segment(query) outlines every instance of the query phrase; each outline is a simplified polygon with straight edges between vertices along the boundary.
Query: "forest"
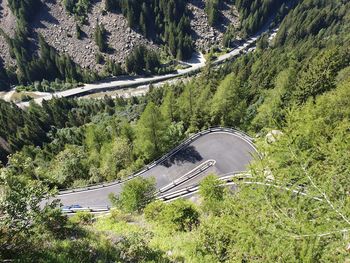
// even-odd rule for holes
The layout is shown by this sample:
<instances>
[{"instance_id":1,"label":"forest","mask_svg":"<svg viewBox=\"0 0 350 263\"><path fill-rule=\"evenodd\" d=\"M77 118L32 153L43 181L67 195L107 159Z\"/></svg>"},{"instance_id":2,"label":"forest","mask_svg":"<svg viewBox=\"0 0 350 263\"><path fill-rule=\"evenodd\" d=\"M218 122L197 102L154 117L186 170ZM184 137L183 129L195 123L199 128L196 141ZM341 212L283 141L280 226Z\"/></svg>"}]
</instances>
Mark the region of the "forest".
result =
<instances>
[{"instance_id":1,"label":"forest","mask_svg":"<svg viewBox=\"0 0 350 263\"><path fill-rule=\"evenodd\" d=\"M120 12L127 18L129 26L137 29L145 36L150 38L155 37L160 41L165 42L174 56L180 60L190 58L193 50L189 15L186 6L186 1L180 0L174 0L170 1L160 0L151 1L147 0L138 1L128 0L107 0L105 7L107 11Z\"/></svg>"},{"instance_id":2,"label":"forest","mask_svg":"<svg viewBox=\"0 0 350 263\"><path fill-rule=\"evenodd\" d=\"M12 259L19 262L119 262L346 262L349 258L350 207L349 203L350 119L350 50L349 46L350 18L348 13L350 3L339 0L334 1L302 0L282 20L277 36L271 42L263 35L257 43L257 50L219 68L212 67L209 62L200 75L187 82L152 89L145 96L126 99L105 97L101 100L52 99L41 106L32 103L26 112L14 105L0 100L0 143L2 166L0 170L0 187L2 194L0 201L0 259ZM63 215L55 202L41 209L39 205L42 198L55 194L56 190L123 178L170 150L190 134L215 125L237 127L247 132L254 138L263 158L255 160L250 169L255 181L260 186L239 184L236 192L222 186L214 174L201 181L199 192L200 204L181 199L169 204L153 200L154 181L138 178L126 184L120 197L110 196L114 206L109 215L101 218L82 212L68 219ZM273 129L281 130L282 135L275 143L268 143L264 136ZM280 188L272 187L265 174L272 174ZM307 195L291 194L302 189ZM12 78L3 69L2 76Z\"/></svg>"},{"instance_id":3,"label":"forest","mask_svg":"<svg viewBox=\"0 0 350 263\"><path fill-rule=\"evenodd\" d=\"M7 90L12 85L31 85L36 82L61 80L70 83L77 83L82 82L89 83L110 75L114 76L124 74L126 70L119 70L119 64L112 61L106 61L104 73L99 74L91 70L83 69L66 54L62 54L47 44L42 36L34 34L31 29L30 24L42 6L40 1L9 0L9 5L17 20L16 33L11 37L0 29L0 33L9 45L11 57L16 61L15 67L4 67L3 63L0 63L0 90ZM167 1L156 0L152 1L105 0L105 11L121 13L127 18L130 27L140 32L146 37L161 45L166 45L170 53L176 58L181 60L190 58L194 50L192 37L193 33L190 23L191 18L185 2L181 0ZM264 0L238 0L234 2L240 14L241 26L239 32L228 30L225 34L225 42L229 42L239 35L246 37L260 29L277 10L282 14L285 7L284 2L290 1ZM81 38L81 26L86 23L87 16L92 4L88 1L78 1L66 0L63 4L68 13L75 16L77 21L76 28L77 39ZM225 1L211 0L206 3L205 9L209 24L215 26L220 20L220 8ZM100 52L110 52L108 45L107 33L102 24L97 24L93 37L98 47ZM169 71L167 70L150 70L145 68L145 71L156 73ZM32 38L37 40L37 51L33 50ZM97 54L96 60L100 63L104 63L101 55ZM128 73L134 73L140 70L132 70Z\"/></svg>"},{"instance_id":4,"label":"forest","mask_svg":"<svg viewBox=\"0 0 350 263\"><path fill-rule=\"evenodd\" d=\"M265 24L278 9L280 12L286 8L286 4L294 2L292 1L284 0L280 1L272 0L235 0L236 7L240 14L241 26L245 34L249 34L254 33L260 29Z\"/></svg>"}]
</instances>

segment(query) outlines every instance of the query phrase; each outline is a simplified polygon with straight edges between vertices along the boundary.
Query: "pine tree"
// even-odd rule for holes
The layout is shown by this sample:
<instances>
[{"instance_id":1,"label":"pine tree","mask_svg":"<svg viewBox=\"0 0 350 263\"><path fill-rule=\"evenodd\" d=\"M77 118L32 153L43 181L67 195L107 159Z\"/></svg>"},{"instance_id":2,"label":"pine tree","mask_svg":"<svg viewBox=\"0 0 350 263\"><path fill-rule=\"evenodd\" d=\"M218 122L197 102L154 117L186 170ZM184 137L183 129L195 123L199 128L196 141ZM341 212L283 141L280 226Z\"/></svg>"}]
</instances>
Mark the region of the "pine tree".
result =
<instances>
[{"instance_id":1,"label":"pine tree","mask_svg":"<svg viewBox=\"0 0 350 263\"><path fill-rule=\"evenodd\" d=\"M176 121L177 111L178 111L177 107L176 103L177 104L174 92L172 88L170 86L167 90L164 100L161 107L161 111L164 118L170 122L174 122Z\"/></svg>"},{"instance_id":2,"label":"pine tree","mask_svg":"<svg viewBox=\"0 0 350 263\"><path fill-rule=\"evenodd\" d=\"M77 24L76 25L76 35L77 39L82 39L82 37L83 31L82 31L80 26Z\"/></svg>"},{"instance_id":3,"label":"pine tree","mask_svg":"<svg viewBox=\"0 0 350 263\"><path fill-rule=\"evenodd\" d=\"M213 98L212 103L211 110L212 122L217 125L230 126L237 126L241 121L246 107L244 97L240 85L239 81L232 73L223 80Z\"/></svg>"},{"instance_id":4,"label":"pine tree","mask_svg":"<svg viewBox=\"0 0 350 263\"><path fill-rule=\"evenodd\" d=\"M146 160L150 160L159 156L164 152L166 143L166 131L168 124L163 118L161 113L158 107L151 101L146 107L139 120L137 126L136 142L136 146L141 154L142 153Z\"/></svg>"},{"instance_id":5,"label":"pine tree","mask_svg":"<svg viewBox=\"0 0 350 263\"><path fill-rule=\"evenodd\" d=\"M106 31L103 25L96 24L96 27L94 35L95 42L98 47L100 52L105 52L107 51L106 36Z\"/></svg>"}]
</instances>

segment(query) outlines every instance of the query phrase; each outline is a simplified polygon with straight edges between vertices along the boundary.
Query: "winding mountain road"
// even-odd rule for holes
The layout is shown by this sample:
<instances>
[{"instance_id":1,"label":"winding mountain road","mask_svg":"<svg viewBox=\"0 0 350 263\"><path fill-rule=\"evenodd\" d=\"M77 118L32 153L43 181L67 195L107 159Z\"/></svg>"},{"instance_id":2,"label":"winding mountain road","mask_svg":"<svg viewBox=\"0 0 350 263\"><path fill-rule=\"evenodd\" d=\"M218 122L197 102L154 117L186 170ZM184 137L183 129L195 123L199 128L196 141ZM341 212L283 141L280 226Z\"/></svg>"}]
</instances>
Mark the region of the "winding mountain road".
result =
<instances>
[{"instance_id":1,"label":"winding mountain road","mask_svg":"<svg viewBox=\"0 0 350 263\"><path fill-rule=\"evenodd\" d=\"M50 94L34 99L35 103L41 104L43 100L50 100L53 98L81 96L87 94L131 87L137 87L137 86L160 82L184 76L194 74L206 66L206 61L202 53L194 53L192 59L184 63L188 65L189 68L177 70L176 72L169 74L157 76L145 77L122 76L109 80L105 80L91 84L86 84L80 87L75 88ZM268 32L268 28L264 28L258 33L246 40L246 41L229 52L220 56L211 63L217 65L236 57L253 45L263 33ZM20 102L16 105L23 108L29 107L29 102ZM270 30L270 34L276 33L278 29Z\"/></svg>"},{"instance_id":2,"label":"winding mountain road","mask_svg":"<svg viewBox=\"0 0 350 263\"><path fill-rule=\"evenodd\" d=\"M155 177L157 190L163 193L169 193L182 187L197 183L210 173L214 173L221 177L228 173L246 171L254 156L257 152L250 138L242 133L230 129L220 128L216 128L210 130L204 131L194 136L160 161L151 165L146 169L137 175L146 178ZM109 193L119 194L122 190L124 183L113 183L108 185L95 187L91 189L79 189L64 192L57 196L61 201L64 206L77 205L84 207L106 206L110 204L108 197Z\"/></svg>"}]
</instances>

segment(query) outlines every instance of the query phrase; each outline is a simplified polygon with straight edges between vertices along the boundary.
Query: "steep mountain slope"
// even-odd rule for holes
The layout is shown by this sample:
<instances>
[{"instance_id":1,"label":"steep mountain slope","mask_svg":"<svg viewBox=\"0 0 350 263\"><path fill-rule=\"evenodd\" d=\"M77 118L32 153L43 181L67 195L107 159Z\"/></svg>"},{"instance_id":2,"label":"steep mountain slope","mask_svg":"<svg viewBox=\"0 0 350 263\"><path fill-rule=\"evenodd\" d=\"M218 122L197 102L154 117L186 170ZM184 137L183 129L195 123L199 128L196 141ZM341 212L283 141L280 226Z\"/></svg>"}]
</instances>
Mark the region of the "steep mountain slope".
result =
<instances>
[{"instance_id":1,"label":"steep mountain slope","mask_svg":"<svg viewBox=\"0 0 350 263\"><path fill-rule=\"evenodd\" d=\"M82 37L78 40L76 29L77 22L75 18L66 11L61 1L51 1L46 3L45 7L36 17L32 24L34 31L42 35L48 44L56 49L61 53L67 53L73 60L76 63L84 68L89 68L94 70L101 71L103 65L96 63L96 54L99 53L99 49L94 39L94 33L97 24L103 24L108 33L107 41L111 51L103 55L107 58L117 62L124 62L127 56L136 45L146 45L153 48L157 47L140 34L129 28L126 18L119 14L109 12L103 14L104 6L103 0L94 2L87 16L87 22L80 26L82 31Z\"/></svg>"},{"instance_id":2,"label":"steep mountain slope","mask_svg":"<svg viewBox=\"0 0 350 263\"><path fill-rule=\"evenodd\" d=\"M236 38L244 38L257 31L271 18L281 19L286 10L284 3L289 0L243 0L235 2L230 0L192 1L174 0L169 2L162 0L152 0L135 1L131 0L79 1L70 0L41 2L40 0L4 0L2 6L0 20L1 28L1 62L0 66L2 90L8 89L10 85L22 84L29 85L36 81L36 87L44 80L52 81L56 79L66 82L91 82L103 78L127 73L138 74L162 74L174 70L174 60L190 59L195 48L206 51L216 46L229 47ZM4 38L8 46L3 42Z\"/></svg>"},{"instance_id":3,"label":"steep mountain slope","mask_svg":"<svg viewBox=\"0 0 350 263\"><path fill-rule=\"evenodd\" d=\"M16 19L15 17L8 6L6 1L1 1L0 6L0 29L4 30L5 33L11 36L13 36L15 31L16 23ZM14 65L15 61L11 58L8 45L7 46L6 40L0 33L0 61L4 62L6 66L13 65Z\"/></svg>"},{"instance_id":4,"label":"steep mountain slope","mask_svg":"<svg viewBox=\"0 0 350 263\"><path fill-rule=\"evenodd\" d=\"M217 25L211 26L209 24L207 15L205 11L205 1L201 0L191 0L188 4L188 8L192 14L191 22L191 26L194 32L193 37L195 41L195 45L197 49L201 49L205 50L210 49L214 44L222 48L223 42L222 42L224 34L229 26L237 28L239 27L239 15L234 5L225 3L223 5L220 9L221 15L221 21Z\"/></svg>"},{"instance_id":5,"label":"steep mountain slope","mask_svg":"<svg viewBox=\"0 0 350 263\"><path fill-rule=\"evenodd\" d=\"M106 97L100 100L64 98L44 102L42 106L32 104L25 112L13 104L0 101L0 142L5 165L0 170L0 259L24 262L268 262L348 262L350 249L350 187L349 180L350 166L350 47L350 2L342 0L300 0L282 20L279 31L273 40L264 35L258 40L257 50L219 68L211 68L209 64L198 77L187 82L153 89L143 97L126 99ZM153 200L154 186L152 180L143 180L139 177L129 181L119 198L112 195L110 199L115 205L108 216L95 218L89 213L79 213L70 219L64 216L55 202L42 208L40 202L53 187L77 186L123 178L173 147L189 134L217 125L238 127L250 133L254 138L261 154L250 167L249 177L238 181L231 187L224 188L215 176L207 177L199 187L199 202L180 200L168 203ZM248 31L256 26L252 17L266 9L266 5L258 5L259 1L237 0L236 5L242 7L241 20L246 21ZM189 147L188 152L190 159L199 155ZM7 73L0 70L0 80L5 79ZM13 154L4 158L9 151Z\"/></svg>"},{"instance_id":6,"label":"steep mountain slope","mask_svg":"<svg viewBox=\"0 0 350 263\"><path fill-rule=\"evenodd\" d=\"M41 34L49 45L53 47L59 52L68 54L73 60L77 64L85 68L101 71L102 66L96 62L96 54L99 53L98 48L94 40L94 33L96 24L103 24L108 33L107 40L111 50L103 56L116 62L124 62L127 56L135 46L144 45L154 48L159 47L150 39L146 39L139 30L137 32L129 27L127 19L122 14L113 12L106 12L104 1L92 1L86 16L86 23L79 23L77 17L67 11L61 1L54 0L45 2L42 7L40 7L34 19L30 22L30 26L34 33ZM221 44L223 32L223 28L219 30L209 26L204 9L205 5L204 1L198 0L188 2L189 8L191 12L191 21L194 31L194 37L196 39L196 46L203 48L209 48L214 43ZM16 19L8 7L7 0L3 0L1 4L0 26L10 37L14 35L16 24ZM238 18L231 15L232 4L225 6L223 25L224 28L229 24L233 23L238 25ZM9 55L8 48L2 36L0 36L2 40L0 48L0 55L6 65L13 62ZM79 24L82 31L82 35L81 40L77 38L76 26Z\"/></svg>"}]
</instances>

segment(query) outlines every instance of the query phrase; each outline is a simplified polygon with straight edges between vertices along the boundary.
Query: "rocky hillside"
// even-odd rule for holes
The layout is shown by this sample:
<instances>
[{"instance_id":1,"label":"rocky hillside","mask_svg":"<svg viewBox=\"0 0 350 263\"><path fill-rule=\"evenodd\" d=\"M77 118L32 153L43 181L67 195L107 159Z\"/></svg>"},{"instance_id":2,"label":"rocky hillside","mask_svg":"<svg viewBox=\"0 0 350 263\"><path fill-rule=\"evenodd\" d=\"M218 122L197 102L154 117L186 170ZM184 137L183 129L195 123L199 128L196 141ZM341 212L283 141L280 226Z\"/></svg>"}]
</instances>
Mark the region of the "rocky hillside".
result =
<instances>
[{"instance_id":1,"label":"rocky hillside","mask_svg":"<svg viewBox=\"0 0 350 263\"><path fill-rule=\"evenodd\" d=\"M16 19L15 17L10 10L10 9L7 4L7 0L2 0L0 3L0 28L8 35L12 37L14 35L16 24ZM12 65L16 62L10 57L9 51L9 48L3 36L0 33L0 59L4 61L6 66Z\"/></svg>"},{"instance_id":2,"label":"rocky hillside","mask_svg":"<svg viewBox=\"0 0 350 263\"><path fill-rule=\"evenodd\" d=\"M209 48L213 45L221 45L222 43L223 36L227 29L230 24L235 27L239 27L239 15L237 9L231 4L223 3L223 7L220 11L221 18L219 24L214 27L212 27L208 24L208 20L205 11L205 1L201 0L191 0L188 4L188 8L192 15L191 26L194 32L193 37L195 40L195 45L197 49L205 49Z\"/></svg>"},{"instance_id":3,"label":"rocky hillside","mask_svg":"<svg viewBox=\"0 0 350 263\"><path fill-rule=\"evenodd\" d=\"M124 62L126 57L134 47L143 44L153 48L158 48L156 44L150 39L146 39L141 33L135 31L128 26L128 21L122 14L107 12L104 11L105 5L104 1L97 0L93 1L85 22L81 27L82 33L78 40L76 27L78 23L77 18L67 12L62 1L56 0L45 1L36 16L30 24L34 36L38 34L42 35L47 43L61 53L68 54L76 63L84 68L100 71L103 67L96 62L96 55L99 49L94 40L95 26L102 23L107 32L107 39L109 47L109 52L102 54L106 58L118 62ZM192 30L196 48L201 49L207 49L214 44L220 44L224 33L229 24L238 26L238 13L232 4L226 4L221 12L223 22L214 28L209 26L205 12L205 1L201 0L191 0L188 4L188 8L190 12ZM16 25L16 19L9 9L7 0L2 0L0 10L0 27L8 36L13 36ZM9 49L4 38L0 35L0 58L6 66L13 65L14 61L9 54Z\"/></svg>"}]
</instances>

